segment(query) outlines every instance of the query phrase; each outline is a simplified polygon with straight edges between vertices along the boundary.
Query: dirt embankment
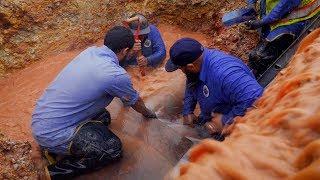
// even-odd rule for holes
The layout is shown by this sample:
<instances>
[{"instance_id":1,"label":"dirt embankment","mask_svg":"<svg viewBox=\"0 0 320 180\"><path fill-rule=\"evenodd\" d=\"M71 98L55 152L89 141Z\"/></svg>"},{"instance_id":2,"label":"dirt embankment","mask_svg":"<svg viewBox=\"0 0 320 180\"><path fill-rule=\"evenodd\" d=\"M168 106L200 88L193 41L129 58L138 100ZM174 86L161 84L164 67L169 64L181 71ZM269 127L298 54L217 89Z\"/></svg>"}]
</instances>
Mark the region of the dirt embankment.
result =
<instances>
[{"instance_id":1,"label":"dirt embankment","mask_svg":"<svg viewBox=\"0 0 320 180\"><path fill-rule=\"evenodd\" d=\"M221 20L223 14L241 7L245 7L246 5L245 1L239 0L231 1L221 0L223 1L211 0L175 0L174 3L168 3L168 1L163 0L159 0L158 3L152 3L152 1L147 1L147 3L153 10L151 17L159 17L158 20L162 22L175 24L189 31L193 31L201 33L205 33L211 35L212 37L208 46L213 48L217 48L230 53L241 58L247 63L248 57L248 53L254 48L258 41L259 37L256 31L248 31L243 25L239 25L227 28L222 25Z\"/></svg>"},{"instance_id":2,"label":"dirt embankment","mask_svg":"<svg viewBox=\"0 0 320 180\"><path fill-rule=\"evenodd\" d=\"M246 59L248 49L252 48L257 39L257 34L244 31L243 28L235 27L228 29L223 28L220 22L221 15L225 12L245 5L245 1L239 0L230 2L226 0L219 1L213 0L161 0L155 1L141 0L133 1L123 0L119 1L113 0L106 1L86 0L85 1L75 0L66 1L60 0L45 0L41 1L35 0L26 1L10 0L2 0L0 3L0 75L12 69L20 68L33 61L38 60L50 54L84 47L102 38L106 30L113 25L120 24L121 20L126 17L135 12L141 12L147 15L152 22L163 22L178 25L189 31L196 31L213 35L211 47L217 47L236 55ZM237 51L236 47L241 47L241 50Z\"/></svg>"},{"instance_id":3,"label":"dirt embankment","mask_svg":"<svg viewBox=\"0 0 320 180\"><path fill-rule=\"evenodd\" d=\"M27 63L38 59L51 53L81 47L94 42L103 36L104 31L117 19L121 16L121 3L117 1L84 1L74 0L70 1L56 0L52 1L46 0L42 1L34 0L26 1L10 0L1 0L0 5L0 70L4 71L9 69L22 67Z\"/></svg>"}]
</instances>

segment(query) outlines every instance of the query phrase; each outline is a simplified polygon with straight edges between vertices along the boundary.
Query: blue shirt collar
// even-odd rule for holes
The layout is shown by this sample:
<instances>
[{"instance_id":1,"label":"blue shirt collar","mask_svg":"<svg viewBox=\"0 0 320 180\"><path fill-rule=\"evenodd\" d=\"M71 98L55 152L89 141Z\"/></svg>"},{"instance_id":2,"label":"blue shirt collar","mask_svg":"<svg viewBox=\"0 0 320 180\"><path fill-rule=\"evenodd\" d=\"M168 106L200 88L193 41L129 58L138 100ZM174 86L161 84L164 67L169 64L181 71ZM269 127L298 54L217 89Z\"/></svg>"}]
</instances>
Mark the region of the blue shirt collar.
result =
<instances>
[{"instance_id":1,"label":"blue shirt collar","mask_svg":"<svg viewBox=\"0 0 320 180\"><path fill-rule=\"evenodd\" d=\"M111 61L118 65L119 65L119 61L117 56L112 50L107 47L107 46L104 45L98 48L102 51L99 51L99 55L103 56L107 56L111 57Z\"/></svg>"}]
</instances>

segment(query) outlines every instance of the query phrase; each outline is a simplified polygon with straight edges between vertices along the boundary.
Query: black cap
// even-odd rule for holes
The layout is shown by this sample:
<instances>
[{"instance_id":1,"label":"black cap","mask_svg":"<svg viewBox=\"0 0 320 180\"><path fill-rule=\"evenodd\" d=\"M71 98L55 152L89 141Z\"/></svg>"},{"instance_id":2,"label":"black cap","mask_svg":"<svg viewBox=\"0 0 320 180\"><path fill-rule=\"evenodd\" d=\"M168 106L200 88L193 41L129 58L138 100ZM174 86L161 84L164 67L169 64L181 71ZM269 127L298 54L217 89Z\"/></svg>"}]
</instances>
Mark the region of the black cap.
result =
<instances>
[{"instance_id":1,"label":"black cap","mask_svg":"<svg viewBox=\"0 0 320 180\"><path fill-rule=\"evenodd\" d=\"M197 40L190 38L182 38L174 43L172 47L170 49L170 58L167 62L165 68L167 72L172 72L178 69L179 66L185 66L188 64L192 63L198 59L202 54L204 50L204 47Z\"/></svg>"}]
</instances>

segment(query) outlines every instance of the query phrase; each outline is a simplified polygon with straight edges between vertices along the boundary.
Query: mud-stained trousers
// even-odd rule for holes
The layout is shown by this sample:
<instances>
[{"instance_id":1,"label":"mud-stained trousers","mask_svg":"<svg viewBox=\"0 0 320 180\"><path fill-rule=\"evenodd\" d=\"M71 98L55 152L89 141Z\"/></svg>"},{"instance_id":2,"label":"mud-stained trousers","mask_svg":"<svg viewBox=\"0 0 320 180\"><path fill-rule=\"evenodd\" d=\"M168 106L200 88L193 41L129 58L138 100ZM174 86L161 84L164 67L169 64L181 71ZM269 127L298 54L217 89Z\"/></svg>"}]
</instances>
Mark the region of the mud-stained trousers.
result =
<instances>
[{"instance_id":1,"label":"mud-stained trousers","mask_svg":"<svg viewBox=\"0 0 320 180\"><path fill-rule=\"evenodd\" d=\"M110 123L111 119L108 111L104 111L95 118L79 126L71 142L70 147L70 155L65 157L53 164L47 166L47 172L50 176L51 179L69 179L76 176L83 174L87 172L101 168L108 164L120 159L122 154L122 144L119 138L112 132L107 127Z\"/></svg>"},{"instance_id":2,"label":"mud-stained trousers","mask_svg":"<svg viewBox=\"0 0 320 180\"><path fill-rule=\"evenodd\" d=\"M254 74L257 78L261 76L268 68L273 62L275 62L278 57L294 42L295 38L293 35L289 34L285 34L283 35L282 35L276 39L270 42L263 40L260 41L257 46L254 50L250 52L249 57L249 66L253 71Z\"/></svg>"}]
</instances>

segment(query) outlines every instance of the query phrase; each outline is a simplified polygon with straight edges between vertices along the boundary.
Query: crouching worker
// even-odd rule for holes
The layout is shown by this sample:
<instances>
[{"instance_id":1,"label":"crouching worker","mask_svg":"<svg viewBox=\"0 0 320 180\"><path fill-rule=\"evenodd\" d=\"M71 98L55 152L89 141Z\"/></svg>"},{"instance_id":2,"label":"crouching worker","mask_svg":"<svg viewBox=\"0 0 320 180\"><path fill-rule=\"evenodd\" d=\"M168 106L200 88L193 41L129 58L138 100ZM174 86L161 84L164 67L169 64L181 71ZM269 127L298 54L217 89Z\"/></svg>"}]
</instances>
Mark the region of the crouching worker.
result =
<instances>
[{"instance_id":1,"label":"crouching worker","mask_svg":"<svg viewBox=\"0 0 320 180\"><path fill-rule=\"evenodd\" d=\"M208 130L211 134L220 133L225 126L233 123L233 118L237 116L243 116L248 108L262 95L263 89L258 83L250 70L241 60L237 58L215 49L209 49L205 48L196 40L189 38L184 38L177 41L170 49L170 60L167 61L166 66L166 71L171 72L180 69L187 77L187 83L185 92L183 113L185 124L190 124L198 118L193 114L197 103L200 105L201 113L196 123L201 126L208 127L209 129L204 128L204 130ZM223 114L222 116L210 117L214 113L219 113Z\"/></svg>"},{"instance_id":2,"label":"crouching worker","mask_svg":"<svg viewBox=\"0 0 320 180\"><path fill-rule=\"evenodd\" d=\"M247 22L247 26L251 29L256 29L261 28L261 39L257 47L250 53L249 58L249 66L253 69L256 76L258 77L264 73L267 69L294 41L301 33L304 28L308 25L310 19L317 16L320 11L320 0L261 0L259 4L260 4L260 19ZM249 6L255 8L255 4L258 0L247 0Z\"/></svg>"},{"instance_id":3,"label":"crouching worker","mask_svg":"<svg viewBox=\"0 0 320 180\"><path fill-rule=\"evenodd\" d=\"M158 29L155 25L149 24L148 20L141 14L136 13L131 16L130 19L138 18L140 20L136 20L129 22L127 22L129 27L136 37L135 38L135 42L134 47L129 53L128 59L122 63L126 66L131 65L147 66L155 68L162 63L166 56L166 50L164 42Z\"/></svg>"},{"instance_id":4,"label":"crouching worker","mask_svg":"<svg viewBox=\"0 0 320 180\"><path fill-rule=\"evenodd\" d=\"M118 63L126 58L127 54L134 45L134 38L132 32L125 27L117 26L108 31L105 37L104 45L100 47L91 47L83 51L64 68L46 90L37 103L32 118L32 130L34 138L44 151L54 155L65 155L65 157L46 167L47 171L52 179L70 178L88 171L99 168L119 159L122 153L122 144L119 138L112 132L107 127L111 120L110 115L104 108L110 104L114 97L119 97L126 106L130 106L147 118L155 118L156 116L152 111L146 108L144 103L132 85L130 77L124 69Z\"/></svg>"}]
</instances>

